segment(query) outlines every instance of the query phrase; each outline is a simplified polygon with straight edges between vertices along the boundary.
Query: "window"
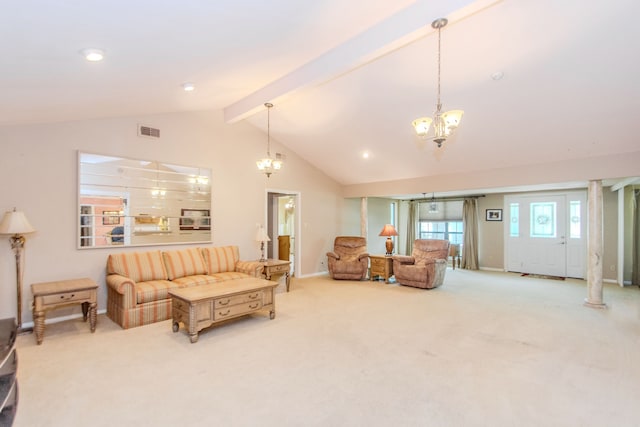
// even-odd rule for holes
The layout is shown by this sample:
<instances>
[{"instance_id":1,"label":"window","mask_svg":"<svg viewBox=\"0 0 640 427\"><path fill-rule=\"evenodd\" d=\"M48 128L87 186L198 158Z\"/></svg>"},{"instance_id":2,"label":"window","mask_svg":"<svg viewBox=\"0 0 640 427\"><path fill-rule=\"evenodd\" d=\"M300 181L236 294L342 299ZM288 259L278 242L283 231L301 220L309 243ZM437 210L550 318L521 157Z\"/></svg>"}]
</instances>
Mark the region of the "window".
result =
<instances>
[{"instance_id":1,"label":"window","mask_svg":"<svg viewBox=\"0 0 640 427\"><path fill-rule=\"evenodd\" d=\"M530 237L535 238L556 238L556 202L532 202L530 205Z\"/></svg>"},{"instance_id":2,"label":"window","mask_svg":"<svg viewBox=\"0 0 640 427\"><path fill-rule=\"evenodd\" d=\"M449 240L451 244L463 244L463 231L462 210L463 202L460 200L446 200L437 202L427 201L420 203L419 212L419 239L440 239Z\"/></svg>"},{"instance_id":3,"label":"window","mask_svg":"<svg viewBox=\"0 0 640 427\"><path fill-rule=\"evenodd\" d=\"M510 203L510 237L519 237L519 203Z\"/></svg>"},{"instance_id":4,"label":"window","mask_svg":"<svg viewBox=\"0 0 640 427\"><path fill-rule=\"evenodd\" d=\"M420 221L420 239L441 239L448 240L453 244L463 244L463 221Z\"/></svg>"},{"instance_id":5,"label":"window","mask_svg":"<svg viewBox=\"0 0 640 427\"><path fill-rule=\"evenodd\" d=\"M574 201L570 201L570 238L575 239L581 239L581 204L579 200Z\"/></svg>"}]
</instances>

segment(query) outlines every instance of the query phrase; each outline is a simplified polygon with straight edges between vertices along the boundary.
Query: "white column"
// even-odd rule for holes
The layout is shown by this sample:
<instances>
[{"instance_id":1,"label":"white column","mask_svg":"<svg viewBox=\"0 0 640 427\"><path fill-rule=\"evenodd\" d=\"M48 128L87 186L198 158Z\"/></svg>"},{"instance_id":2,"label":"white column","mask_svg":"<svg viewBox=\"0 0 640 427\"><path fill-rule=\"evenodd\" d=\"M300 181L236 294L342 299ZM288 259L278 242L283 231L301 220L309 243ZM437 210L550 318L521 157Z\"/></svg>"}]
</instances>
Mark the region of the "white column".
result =
<instances>
[{"instance_id":1,"label":"white column","mask_svg":"<svg viewBox=\"0 0 640 427\"><path fill-rule=\"evenodd\" d=\"M584 304L589 307L596 308L604 308L607 306L603 301L603 262L602 258L603 254L603 203L602 182L598 180L588 182L588 271L587 278L588 294Z\"/></svg>"},{"instance_id":2,"label":"white column","mask_svg":"<svg viewBox=\"0 0 640 427\"><path fill-rule=\"evenodd\" d=\"M368 237L368 202L366 197L361 197L360 220L360 233L361 237Z\"/></svg>"}]
</instances>

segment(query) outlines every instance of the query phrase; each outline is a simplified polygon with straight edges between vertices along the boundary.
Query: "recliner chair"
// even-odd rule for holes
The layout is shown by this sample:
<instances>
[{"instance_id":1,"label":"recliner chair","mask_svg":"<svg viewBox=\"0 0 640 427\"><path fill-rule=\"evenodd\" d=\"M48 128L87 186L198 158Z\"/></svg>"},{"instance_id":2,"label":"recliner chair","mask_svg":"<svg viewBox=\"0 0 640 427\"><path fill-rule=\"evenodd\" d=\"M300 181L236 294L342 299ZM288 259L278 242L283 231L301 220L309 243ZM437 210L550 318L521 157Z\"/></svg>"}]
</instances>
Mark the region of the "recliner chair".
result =
<instances>
[{"instance_id":1,"label":"recliner chair","mask_svg":"<svg viewBox=\"0 0 640 427\"><path fill-rule=\"evenodd\" d=\"M327 253L328 267L330 277L334 279L361 280L366 279L367 275L369 260L369 255L367 251L367 247L366 238L354 236L337 236L334 241L334 251Z\"/></svg>"},{"instance_id":2,"label":"recliner chair","mask_svg":"<svg viewBox=\"0 0 640 427\"><path fill-rule=\"evenodd\" d=\"M448 240L426 239L417 239L414 243L412 256L397 255L393 256L393 271L397 282L404 285L426 289L433 289L443 284L446 269L450 243Z\"/></svg>"}]
</instances>

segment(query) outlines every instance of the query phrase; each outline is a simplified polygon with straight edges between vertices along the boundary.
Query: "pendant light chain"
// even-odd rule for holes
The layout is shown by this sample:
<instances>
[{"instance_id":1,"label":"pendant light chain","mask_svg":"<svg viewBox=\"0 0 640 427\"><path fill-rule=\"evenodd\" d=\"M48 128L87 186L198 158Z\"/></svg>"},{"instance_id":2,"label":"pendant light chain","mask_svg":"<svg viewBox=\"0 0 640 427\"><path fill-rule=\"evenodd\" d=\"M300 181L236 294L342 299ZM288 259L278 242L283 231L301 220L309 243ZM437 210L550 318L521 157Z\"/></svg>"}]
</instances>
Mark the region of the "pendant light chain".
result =
<instances>
[{"instance_id":1,"label":"pendant light chain","mask_svg":"<svg viewBox=\"0 0 640 427\"><path fill-rule=\"evenodd\" d=\"M270 110L273 105L269 103L266 103L265 106L267 107L268 121L267 133L268 137L267 156L270 157Z\"/></svg>"},{"instance_id":2,"label":"pendant light chain","mask_svg":"<svg viewBox=\"0 0 640 427\"><path fill-rule=\"evenodd\" d=\"M441 109L441 26L439 26L438 29L438 78L437 82L438 86L437 93L437 110L440 111Z\"/></svg>"}]
</instances>

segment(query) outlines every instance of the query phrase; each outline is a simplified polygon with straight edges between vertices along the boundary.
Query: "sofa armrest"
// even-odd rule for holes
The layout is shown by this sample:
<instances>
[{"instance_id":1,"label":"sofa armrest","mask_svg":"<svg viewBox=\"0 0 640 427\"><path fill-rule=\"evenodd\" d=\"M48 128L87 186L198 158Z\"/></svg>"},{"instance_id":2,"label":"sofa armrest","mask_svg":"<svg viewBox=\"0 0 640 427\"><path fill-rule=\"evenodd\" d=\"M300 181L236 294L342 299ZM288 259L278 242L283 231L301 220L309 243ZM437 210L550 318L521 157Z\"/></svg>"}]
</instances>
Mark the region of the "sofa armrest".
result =
<instances>
[{"instance_id":1,"label":"sofa armrest","mask_svg":"<svg viewBox=\"0 0 640 427\"><path fill-rule=\"evenodd\" d=\"M241 272L250 275L250 276L260 278L262 275L264 264L258 261L239 261L236 263L235 270L237 272Z\"/></svg>"},{"instance_id":2,"label":"sofa armrest","mask_svg":"<svg viewBox=\"0 0 640 427\"><path fill-rule=\"evenodd\" d=\"M393 256L392 257L393 261L397 261L401 263L402 264L414 264L416 259L412 256L400 255L395 255Z\"/></svg>"},{"instance_id":3,"label":"sofa armrest","mask_svg":"<svg viewBox=\"0 0 640 427\"><path fill-rule=\"evenodd\" d=\"M135 283L131 278L116 274L111 274L106 277L107 286L118 295L122 297L118 303L123 308L134 308L136 305L136 300Z\"/></svg>"},{"instance_id":4,"label":"sofa armrest","mask_svg":"<svg viewBox=\"0 0 640 427\"><path fill-rule=\"evenodd\" d=\"M369 258L369 253L363 253L358 256L358 259L359 261L366 258Z\"/></svg>"},{"instance_id":5,"label":"sofa armrest","mask_svg":"<svg viewBox=\"0 0 640 427\"><path fill-rule=\"evenodd\" d=\"M332 258L336 260L339 260L340 258L340 256L334 252L327 252L327 254L326 254L328 258Z\"/></svg>"}]
</instances>

